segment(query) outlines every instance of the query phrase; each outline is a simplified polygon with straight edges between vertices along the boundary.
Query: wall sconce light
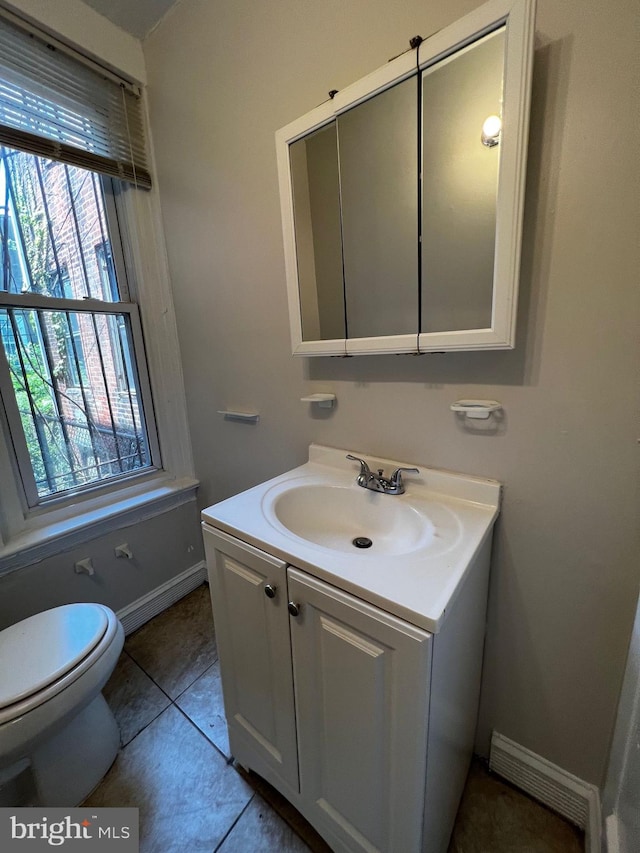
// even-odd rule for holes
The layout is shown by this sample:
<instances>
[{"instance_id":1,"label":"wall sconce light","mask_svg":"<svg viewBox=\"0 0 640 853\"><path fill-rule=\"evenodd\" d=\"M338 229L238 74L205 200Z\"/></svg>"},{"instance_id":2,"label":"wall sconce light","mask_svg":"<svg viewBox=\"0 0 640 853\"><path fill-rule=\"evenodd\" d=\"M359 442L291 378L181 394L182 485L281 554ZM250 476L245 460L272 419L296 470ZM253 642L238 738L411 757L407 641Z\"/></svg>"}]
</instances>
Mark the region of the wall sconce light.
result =
<instances>
[{"instance_id":1,"label":"wall sconce light","mask_svg":"<svg viewBox=\"0 0 640 853\"><path fill-rule=\"evenodd\" d=\"M482 127L481 140L483 145L490 148L498 145L502 126L502 122L500 117L496 115L490 115L485 120Z\"/></svg>"}]
</instances>

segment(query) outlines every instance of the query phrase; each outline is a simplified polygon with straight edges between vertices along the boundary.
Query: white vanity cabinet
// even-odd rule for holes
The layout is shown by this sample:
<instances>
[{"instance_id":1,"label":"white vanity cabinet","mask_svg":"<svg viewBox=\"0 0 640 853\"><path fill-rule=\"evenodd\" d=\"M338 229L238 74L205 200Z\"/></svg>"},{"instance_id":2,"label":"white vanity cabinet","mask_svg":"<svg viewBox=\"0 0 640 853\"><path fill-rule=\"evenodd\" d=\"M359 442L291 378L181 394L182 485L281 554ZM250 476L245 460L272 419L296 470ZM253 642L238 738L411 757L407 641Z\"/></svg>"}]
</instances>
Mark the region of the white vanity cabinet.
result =
<instances>
[{"instance_id":1,"label":"white vanity cabinet","mask_svg":"<svg viewBox=\"0 0 640 853\"><path fill-rule=\"evenodd\" d=\"M286 563L219 532L204 527L204 537L219 657L221 664L225 709L232 752L239 761L262 775L277 786L281 784L294 791L298 790L298 767L291 651L286 586Z\"/></svg>"},{"instance_id":2,"label":"white vanity cabinet","mask_svg":"<svg viewBox=\"0 0 640 853\"><path fill-rule=\"evenodd\" d=\"M335 851L380 851L386 853L445 853L472 750L478 702L487 588L490 539L482 546L440 632L435 635L205 523L203 528L231 751L239 763L266 778L304 815Z\"/></svg>"},{"instance_id":3,"label":"white vanity cabinet","mask_svg":"<svg viewBox=\"0 0 640 853\"><path fill-rule=\"evenodd\" d=\"M300 615L290 618L299 748L300 790L308 817L330 845L338 850L418 851L420 847L424 798L431 635L295 569L288 568L288 595Z\"/></svg>"}]
</instances>

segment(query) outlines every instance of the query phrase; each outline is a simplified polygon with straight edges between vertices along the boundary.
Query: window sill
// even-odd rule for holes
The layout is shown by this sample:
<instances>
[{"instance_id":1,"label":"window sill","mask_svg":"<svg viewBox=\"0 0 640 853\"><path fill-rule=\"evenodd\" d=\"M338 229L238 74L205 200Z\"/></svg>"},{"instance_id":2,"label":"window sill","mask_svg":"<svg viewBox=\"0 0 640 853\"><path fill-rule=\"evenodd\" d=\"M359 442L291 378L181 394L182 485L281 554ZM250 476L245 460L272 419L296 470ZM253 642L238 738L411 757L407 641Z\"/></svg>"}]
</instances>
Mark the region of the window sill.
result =
<instances>
[{"instance_id":1,"label":"window sill","mask_svg":"<svg viewBox=\"0 0 640 853\"><path fill-rule=\"evenodd\" d=\"M45 559L86 541L165 512L194 498L199 481L191 478L172 479L163 472L158 475L114 492L104 493L96 497L33 517L28 523L28 527L0 546L0 576Z\"/></svg>"}]
</instances>

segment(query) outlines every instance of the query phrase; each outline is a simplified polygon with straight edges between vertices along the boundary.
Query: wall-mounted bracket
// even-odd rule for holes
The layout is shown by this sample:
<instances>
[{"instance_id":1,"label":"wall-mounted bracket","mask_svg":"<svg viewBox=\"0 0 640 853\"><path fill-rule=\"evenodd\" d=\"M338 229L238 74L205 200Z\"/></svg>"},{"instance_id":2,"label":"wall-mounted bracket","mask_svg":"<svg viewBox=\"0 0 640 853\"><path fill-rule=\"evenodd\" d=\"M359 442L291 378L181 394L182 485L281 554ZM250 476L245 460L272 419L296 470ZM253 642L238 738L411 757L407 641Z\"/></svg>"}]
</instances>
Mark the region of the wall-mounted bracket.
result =
<instances>
[{"instance_id":1,"label":"wall-mounted bracket","mask_svg":"<svg viewBox=\"0 0 640 853\"><path fill-rule=\"evenodd\" d=\"M127 542L121 544L116 546L114 550L115 556L118 558L133 559L133 553Z\"/></svg>"},{"instance_id":2,"label":"wall-mounted bracket","mask_svg":"<svg viewBox=\"0 0 640 853\"><path fill-rule=\"evenodd\" d=\"M234 420L254 423L258 423L260 417L259 413L253 412L243 412L227 410L218 410L218 414L223 415L225 420Z\"/></svg>"},{"instance_id":3,"label":"wall-mounted bracket","mask_svg":"<svg viewBox=\"0 0 640 853\"><path fill-rule=\"evenodd\" d=\"M336 401L336 395L332 393L315 393L301 398L301 401L316 404L322 408L332 408Z\"/></svg>"},{"instance_id":4,"label":"wall-mounted bracket","mask_svg":"<svg viewBox=\"0 0 640 853\"><path fill-rule=\"evenodd\" d=\"M473 419L487 419L497 412L502 410L502 405L498 401L488 400L464 399L451 404L450 409L454 412L462 417Z\"/></svg>"},{"instance_id":5,"label":"wall-mounted bracket","mask_svg":"<svg viewBox=\"0 0 640 853\"><path fill-rule=\"evenodd\" d=\"M85 574L90 576L94 575L95 571L91 557L79 560L74 563L74 569L76 573L81 574Z\"/></svg>"}]
</instances>

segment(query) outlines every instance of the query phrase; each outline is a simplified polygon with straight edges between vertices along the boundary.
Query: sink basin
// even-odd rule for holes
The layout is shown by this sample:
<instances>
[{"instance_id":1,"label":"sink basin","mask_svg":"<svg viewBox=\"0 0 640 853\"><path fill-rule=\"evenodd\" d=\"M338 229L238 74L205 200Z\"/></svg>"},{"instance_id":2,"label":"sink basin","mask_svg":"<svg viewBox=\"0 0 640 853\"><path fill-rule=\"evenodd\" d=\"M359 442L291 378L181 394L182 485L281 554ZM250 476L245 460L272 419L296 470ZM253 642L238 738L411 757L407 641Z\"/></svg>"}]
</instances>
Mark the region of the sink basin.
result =
<instances>
[{"instance_id":1,"label":"sink basin","mask_svg":"<svg viewBox=\"0 0 640 853\"><path fill-rule=\"evenodd\" d=\"M292 485L285 488L277 488L266 494L263 506L266 517L276 528L319 546L352 554L369 552L378 554L399 555L425 548L434 539L434 525L428 516L407 500L367 490L355 485L342 486L317 484Z\"/></svg>"},{"instance_id":2,"label":"sink basin","mask_svg":"<svg viewBox=\"0 0 640 853\"><path fill-rule=\"evenodd\" d=\"M419 465L420 473L407 478L404 495L384 495L357 486L358 464L344 458L349 452L361 458L363 453L311 444L307 463L225 500L203 511L203 525L225 541L225 548L235 548L234 540L272 557L313 577L432 633L438 632L471 567L485 565L490 545L490 533L499 509L500 486L497 482ZM416 467L414 463L367 456L370 468L392 471L399 467ZM357 547L353 541L359 538L371 539L369 547Z\"/></svg>"}]
</instances>

